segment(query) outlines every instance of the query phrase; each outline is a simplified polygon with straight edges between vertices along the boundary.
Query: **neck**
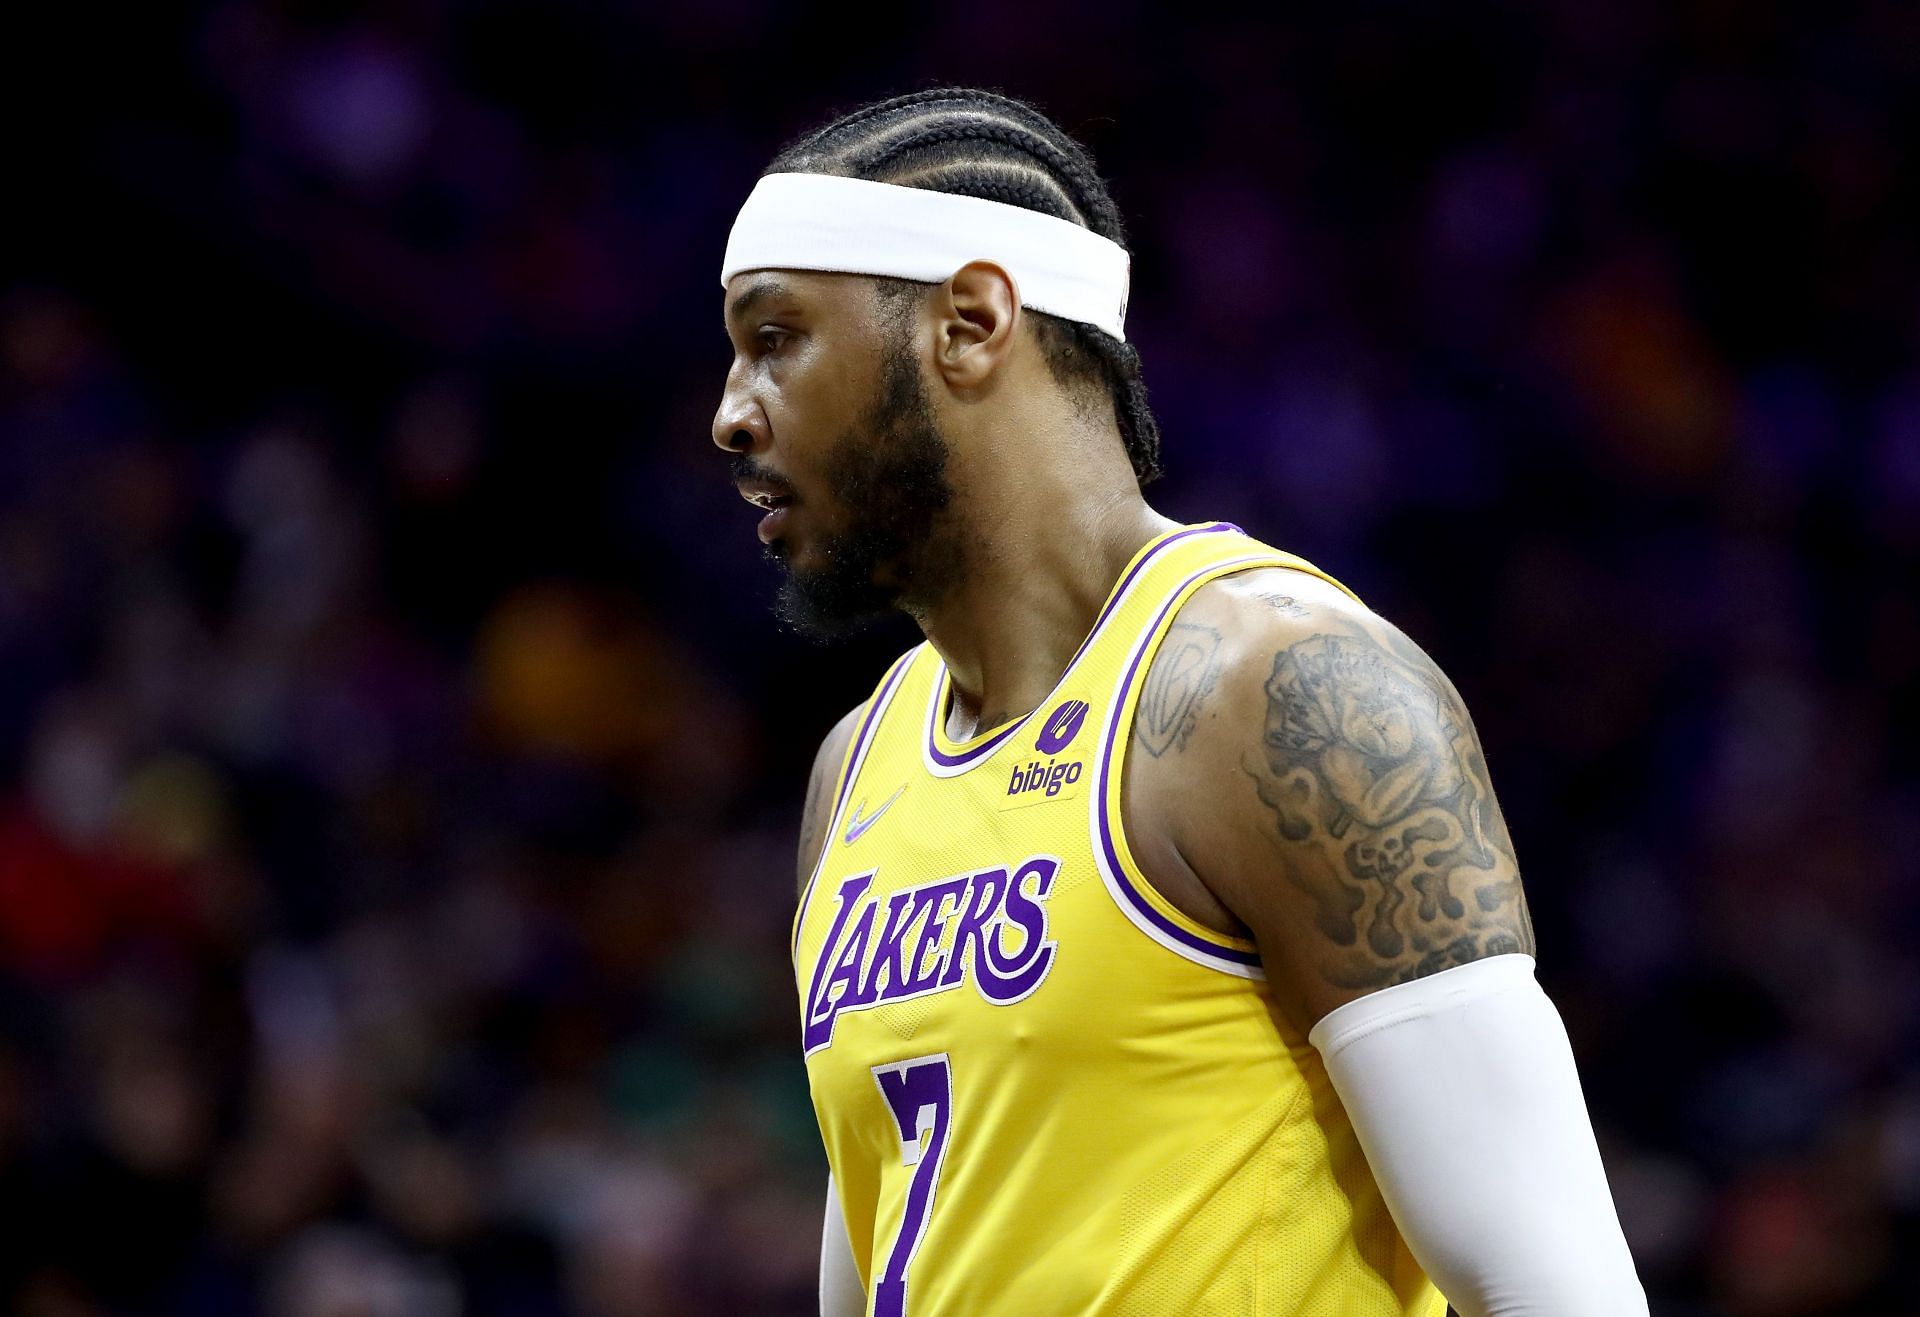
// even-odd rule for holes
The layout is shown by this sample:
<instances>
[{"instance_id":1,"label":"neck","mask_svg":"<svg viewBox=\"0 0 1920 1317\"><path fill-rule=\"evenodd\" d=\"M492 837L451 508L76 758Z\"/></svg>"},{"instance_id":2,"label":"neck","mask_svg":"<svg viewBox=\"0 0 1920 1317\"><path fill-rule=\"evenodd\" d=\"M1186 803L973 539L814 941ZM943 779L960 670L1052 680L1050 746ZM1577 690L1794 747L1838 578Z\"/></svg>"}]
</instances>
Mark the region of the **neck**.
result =
<instances>
[{"instance_id":1,"label":"neck","mask_svg":"<svg viewBox=\"0 0 1920 1317\"><path fill-rule=\"evenodd\" d=\"M1114 435L1095 445L1069 441L1051 446L1029 434L1019 444L1028 460L991 461L992 471L968 479L963 503L971 522L965 580L917 618L924 633L949 668L954 695L947 734L961 740L1033 710L1056 685L1129 560L1149 539L1177 525L1145 504ZM1034 452L1050 452L1063 459L1043 466L1030 460Z\"/></svg>"}]
</instances>

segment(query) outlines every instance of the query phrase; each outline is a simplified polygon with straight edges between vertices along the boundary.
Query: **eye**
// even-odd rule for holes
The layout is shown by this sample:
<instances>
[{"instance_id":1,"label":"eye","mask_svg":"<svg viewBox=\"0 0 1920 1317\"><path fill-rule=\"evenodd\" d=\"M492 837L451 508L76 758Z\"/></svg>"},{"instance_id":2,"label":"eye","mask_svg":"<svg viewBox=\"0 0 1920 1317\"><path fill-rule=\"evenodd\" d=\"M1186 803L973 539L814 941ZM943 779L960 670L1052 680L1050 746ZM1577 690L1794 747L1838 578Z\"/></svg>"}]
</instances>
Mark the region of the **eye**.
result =
<instances>
[{"instance_id":1,"label":"eye","mask_svg":"<svg viewBox=\"0 0 1920 1317\"><path fill-rule=\"evenodd\" d=\"M779 350L792 336L789 331L768 325L755 333L755 340L763 352L773 352Z\"/></svg>"}]
</instances>

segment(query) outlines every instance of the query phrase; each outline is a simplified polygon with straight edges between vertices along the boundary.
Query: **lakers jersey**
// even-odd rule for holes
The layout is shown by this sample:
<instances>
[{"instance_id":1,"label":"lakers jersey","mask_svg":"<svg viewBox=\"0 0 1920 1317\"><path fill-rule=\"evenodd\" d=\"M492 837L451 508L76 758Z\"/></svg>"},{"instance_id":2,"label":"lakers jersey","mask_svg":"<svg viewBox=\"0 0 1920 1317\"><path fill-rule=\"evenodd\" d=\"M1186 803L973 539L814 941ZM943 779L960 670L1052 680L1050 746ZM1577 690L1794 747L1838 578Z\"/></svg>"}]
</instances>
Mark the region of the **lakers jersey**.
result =
<instances>
[{"instance_id":1,"label":"lakers jersey","mask_svg":"<svg viewBox=\"0 0 1920 1317\"><path fill-rule=\"evenodd\" d=\"M1209 579L1262 566L1319 570L1221 523L1179 528L1148 542L1125 570L1053 693L1030 715L959 744L946 737L950 676L928 644L896 660L861 713L840 771L829 838L796 913L793 949L811 1091L870 1312L883 1317L1088 1314L1439 1317L1447 1306L1400 1240L1315 1050L1272 1006L1253 945L1198 924L1153 889L1132 857L1121 817L1121 773L1140 685L1180 604Z\"/></svg>"}]
</instances>

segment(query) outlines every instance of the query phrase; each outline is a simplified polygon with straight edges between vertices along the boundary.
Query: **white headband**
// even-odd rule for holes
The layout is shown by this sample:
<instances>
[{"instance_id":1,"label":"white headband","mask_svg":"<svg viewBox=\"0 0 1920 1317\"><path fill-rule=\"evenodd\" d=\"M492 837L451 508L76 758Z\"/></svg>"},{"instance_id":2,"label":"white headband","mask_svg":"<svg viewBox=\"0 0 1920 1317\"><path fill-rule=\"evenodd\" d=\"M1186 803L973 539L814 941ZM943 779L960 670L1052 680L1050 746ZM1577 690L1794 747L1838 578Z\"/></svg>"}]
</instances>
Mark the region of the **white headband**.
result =
<instances>
[{"instance_id":1,"label":"white headband","mask_svg":"<svg viewBox=\"0 0 1920 1317\"><path fill-rule=\"evenodd\" d=\"M723 262L722 285L741 270L794 269L890 276L918 282L942 282L970 261L986 259L1001 265L1013 278L1022 306L1091 325L1123 340L1129 281L1129 254L1122 246L1068 221L1000 202L864 180L808 173L776 173L761 178L734 221Z\"/></svg>"}]
</instances>

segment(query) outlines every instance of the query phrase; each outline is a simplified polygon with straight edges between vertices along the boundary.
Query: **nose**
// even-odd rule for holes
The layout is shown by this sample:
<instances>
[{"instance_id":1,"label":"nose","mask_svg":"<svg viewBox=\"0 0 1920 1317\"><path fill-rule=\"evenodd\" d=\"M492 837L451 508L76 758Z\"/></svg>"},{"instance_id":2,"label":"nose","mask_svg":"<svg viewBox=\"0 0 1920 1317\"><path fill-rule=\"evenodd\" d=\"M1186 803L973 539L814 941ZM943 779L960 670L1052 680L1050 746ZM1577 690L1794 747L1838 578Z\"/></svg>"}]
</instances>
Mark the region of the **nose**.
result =
<instances>
[{"instance_id":1,"label":"nose","mask_svg":"<svg viewBox=\"0 0 1920 1317\"><path fill-rule=\"evenodd\" d=\"M724 451L739 454L749 454L770 444L770 433L764 412L742 385L737 368L731 371L712 425L712 437L715 444Z\"/></svg>"}]
</instances>

